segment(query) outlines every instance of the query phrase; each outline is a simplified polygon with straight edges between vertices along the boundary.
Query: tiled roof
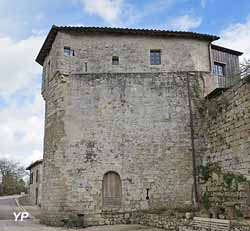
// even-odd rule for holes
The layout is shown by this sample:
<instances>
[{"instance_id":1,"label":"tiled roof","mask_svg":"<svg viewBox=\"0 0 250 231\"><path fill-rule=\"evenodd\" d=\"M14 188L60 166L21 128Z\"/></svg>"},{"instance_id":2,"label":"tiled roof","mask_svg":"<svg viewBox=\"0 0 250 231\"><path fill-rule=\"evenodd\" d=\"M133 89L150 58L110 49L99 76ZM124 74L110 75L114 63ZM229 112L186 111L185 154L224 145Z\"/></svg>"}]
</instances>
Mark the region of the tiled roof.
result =
<instances>
[{"instance_id":1,"label":"tiled roof","mask_svg":"<svg viewBox=\"0 0 250 231\"><path fill-rule=\"evenodd\" d=\"M43 160L44 159L39 159L41 160L38 160L30 164L26 169L27 170L31 170L31 168L32 168L39 164L42 164Z\"/></svg>"},{"instance_id":2,"label":"tiled roof","mask_svg":"<svg viewBox=\"0 0 250 231\"><path fill-rule=\"evenodd\" d=\"M240 56L244 53L239 51L234 50L224 47L213 44L212 44L211 48L217 50L228 53L235 55Z\"/></svg>"},{"instance_id":3,"label":"tiled roof","mask_svg":"<svg viewBox=\"0 0 250 231\"><path fill-rule=\"evenodd\" d=\"M36 63L37 62L41 65L43 65L43 63L51 48L56 36L59 31L69 33L79 33L86 34L93 33L114 34L118 34L141 35L155 37L157 36L162 37L179 37L196 39L201 40L212 41L217 40L220 38L218 36L196 33L192 32L174 31L164 30L142 29L119 28L101 27L77 27L61 26L57 26L53 25L36 59Z\"/></svg>"}]
</instances>

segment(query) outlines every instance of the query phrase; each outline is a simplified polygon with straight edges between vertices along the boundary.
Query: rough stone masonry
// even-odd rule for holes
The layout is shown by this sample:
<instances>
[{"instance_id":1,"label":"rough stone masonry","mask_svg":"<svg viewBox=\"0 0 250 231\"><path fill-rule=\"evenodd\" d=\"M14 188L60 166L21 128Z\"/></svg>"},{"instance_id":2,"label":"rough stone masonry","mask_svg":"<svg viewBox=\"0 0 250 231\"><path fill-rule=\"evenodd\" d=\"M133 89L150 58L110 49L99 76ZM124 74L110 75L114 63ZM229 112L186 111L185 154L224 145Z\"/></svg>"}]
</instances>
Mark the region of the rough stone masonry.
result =
<instances>
[{"instance_id":1,"label":"rough stone masonry","mask_svg":"<svg viewBox=\"0 0 250 231\"><path fill-rule=\"evenodd\" d=\"M205 90L203 80L211 71L210 43L218 37L192 33L158 32L134 30L86 29L59 27L52 28L36 60L43 65L43 80L42 93L46 103L42 199L42 222L55 225L62 224L72 214L81 218L88 225L111 223L128 222L132 212L141 210L191 207L194 191L194 176L192 155L195 150L198 162L204 151L205 144L201 126L199 102L203 97ZM162 62L158 65L150 65L150 50L160 51ZM112 57L118 57L119 65L112 65ZM106 213L113 214L107 223ZM190 123L190 118L194 118L194 124Z\"/></svg>"},{"instance_id":2,"label":"rough stone masonry","mask_svg":"<svg viewBox=\"0 0 250 231\"><path fill-rule=\"evenodd\" d=\"M87 74L57 75L50 81L51 87L47 94L45 142L45 157L44 186L45 192L43 201L44 211L54 217L59 212L71 212L88 214L100 213L104 210L102 192L104 174L111 171L119 174L122 186L122 205L111 210L122 212L153 208L160 209L164 208L190 206L192 198L192 160L189 119L186 73L142 73L117 74ZM149 188L149 200L145 199ZM192 73L191 77L196 78L196 74Z\"/></svg>"}]
</instances>

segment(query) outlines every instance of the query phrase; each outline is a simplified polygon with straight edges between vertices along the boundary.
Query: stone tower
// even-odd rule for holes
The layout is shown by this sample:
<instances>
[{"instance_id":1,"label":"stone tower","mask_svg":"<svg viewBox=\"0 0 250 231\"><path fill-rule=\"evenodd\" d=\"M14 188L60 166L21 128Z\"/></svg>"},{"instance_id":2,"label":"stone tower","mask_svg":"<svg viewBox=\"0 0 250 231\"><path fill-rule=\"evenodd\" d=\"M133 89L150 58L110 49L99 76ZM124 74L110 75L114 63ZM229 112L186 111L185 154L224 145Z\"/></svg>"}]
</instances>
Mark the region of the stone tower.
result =
<instances>
[{"instance_id":1,"label":"stone tower","mask_svg":"<svg viewBox=\"0 0 250 231\"><path fill-rule=\"evenodd\" d=\"M195 176L194 163L202 151L202 136L198 135L199 117L199 100L203 95L204 91L202 79L211 72L210 43L219 37L188 32L180 32L145 30L83 27L61 27L53 26L46 39L36 60L39 64L43 65L43 81L42 92L46 105L43 167L42 222L49 224L61 224L72 214L82 218L87 225L110 223L129 222L134 211L153 209L161 209L191 206L195 191L194 182ZM191 117L197 118L193 124Z\"/></svg>"}]
</instances>

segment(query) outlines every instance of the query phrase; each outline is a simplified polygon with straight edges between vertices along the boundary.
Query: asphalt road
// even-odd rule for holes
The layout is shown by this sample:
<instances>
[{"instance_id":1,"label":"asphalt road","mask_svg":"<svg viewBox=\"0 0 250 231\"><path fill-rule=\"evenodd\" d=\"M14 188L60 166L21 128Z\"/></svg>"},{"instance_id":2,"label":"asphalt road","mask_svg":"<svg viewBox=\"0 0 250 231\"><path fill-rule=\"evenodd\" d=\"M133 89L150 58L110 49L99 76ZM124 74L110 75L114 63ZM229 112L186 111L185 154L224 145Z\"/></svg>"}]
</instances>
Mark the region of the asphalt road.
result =
<instances>
[{"instance_id":1,"label":"asphalt road","mask_svg":"<svg viewBox=\"0 0 250 231\"><path fill-rule=\"evenodd\" d=\"M14 220L14 216L13 213L14 212L18 213L19 210L17 206L14 198L5 198L7 199L0 198L0 220Z\"/></svg>"}]
</instances>

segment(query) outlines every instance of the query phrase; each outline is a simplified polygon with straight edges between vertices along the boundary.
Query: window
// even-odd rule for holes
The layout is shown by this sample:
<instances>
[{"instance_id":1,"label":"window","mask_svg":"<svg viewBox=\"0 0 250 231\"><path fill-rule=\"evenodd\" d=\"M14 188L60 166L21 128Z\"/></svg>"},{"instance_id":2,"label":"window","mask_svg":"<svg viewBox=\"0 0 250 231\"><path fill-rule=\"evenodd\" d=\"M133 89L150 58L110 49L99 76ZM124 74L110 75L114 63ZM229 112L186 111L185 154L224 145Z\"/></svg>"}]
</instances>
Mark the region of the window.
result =
<instances>
[{"instance_id":1,"label":"window","mask_svg":"<svg viewBox=\"0 0 250 231\"><path fill-rule=\"evenodd\" d=\"M48 69L47 67L48 71L49 73L50 71L50 64L51 64L49 60L48 63Z\"/></svg>"},{"instance_id":2,"label":"window","mask_svg":"<svg viewBox=\"0 0 250 231\"><path fill-rule=\"evenodd\" d=\"M48 78L50 73L50 61L48 61L46 68L46 78Z\"/></svg>"},{"instance_id":3,"label":"window","mask_svg":"<svg viewBox=\"0 0 250 231\"><path fill-rule=\"evenodd\" d=\"M215 62L213 66L213 75L218 76L225 76L225 64Z\"/></svg>"},{"instance_id":4,"label":"window","mask_svg":"<svg viewBox=\"0 0 250 231\"><path fill-rule=\"evenodd\" d=\"M40 181L39 180L39 170L37 168L36 173L36 182Z\"/></svg>"},{"instance_id":5,"label":"window","mask_svg":"<svg viewBox=\"0 0 250 231\"><path fill-rule=\"evenodd\" d=\"M39 194L38 188L36 188L35 193L35 203L37 206L38 202L38 192Z\"/></svg>"},{"instance_id":6,"label":"window","mask_svg":"<svg viewBox=\"0 0 250 231\"><path fill-rule=\"evenodd\" d=\"M103 178L103 206L106 207L118 207L121 205L122 191L120 176L115 172L109 172L105 174Z\"/></svg>"},{"instance_id":7,"label":"window","mask_svg":"<svg viewBox=\"0 0 250 231\"><path fill-rule=\"evenodd\" d=\"M161 63L161 51L159 50L150 50L150 64L153 65L160 65Z\"/></svg>"},{"instance_id":8,"label":"window","mask_svg":"<svg viewBox=\"0 0 250 231\"><path fill-rule=\"evenodd\" d=\"M73 50L69 47L64 47L64 55L67 56L75 56L75 54L74 50Z\"/></svg>"},{"instance_id":9,"label":"window","mask_svg":"<svg viewBox=\"0 0 250 231\"><path fill-rule=\"evenodd\" d=\"M112 65L119 65L119 57L117 56L112 56Z\"/></svg>"},{"instance_id":10,"label":"window","mask_svg":"<svg viewBox=\"0 0 250 231\"><path fill-rule=\"evenodd\" d=\"M33 172L31 172L30 175L30 184L33 184Z\"/></svg>"},{"instance_id":11,"label":"window","mask_svg":"<svg viewBox=\"0 0 250 231\"><path fill-rule=\"evenodd\" d=\"M89 71L88 70L87 66L87 62L85 62L85 72Z\"/></svg>"}]
</instances>

